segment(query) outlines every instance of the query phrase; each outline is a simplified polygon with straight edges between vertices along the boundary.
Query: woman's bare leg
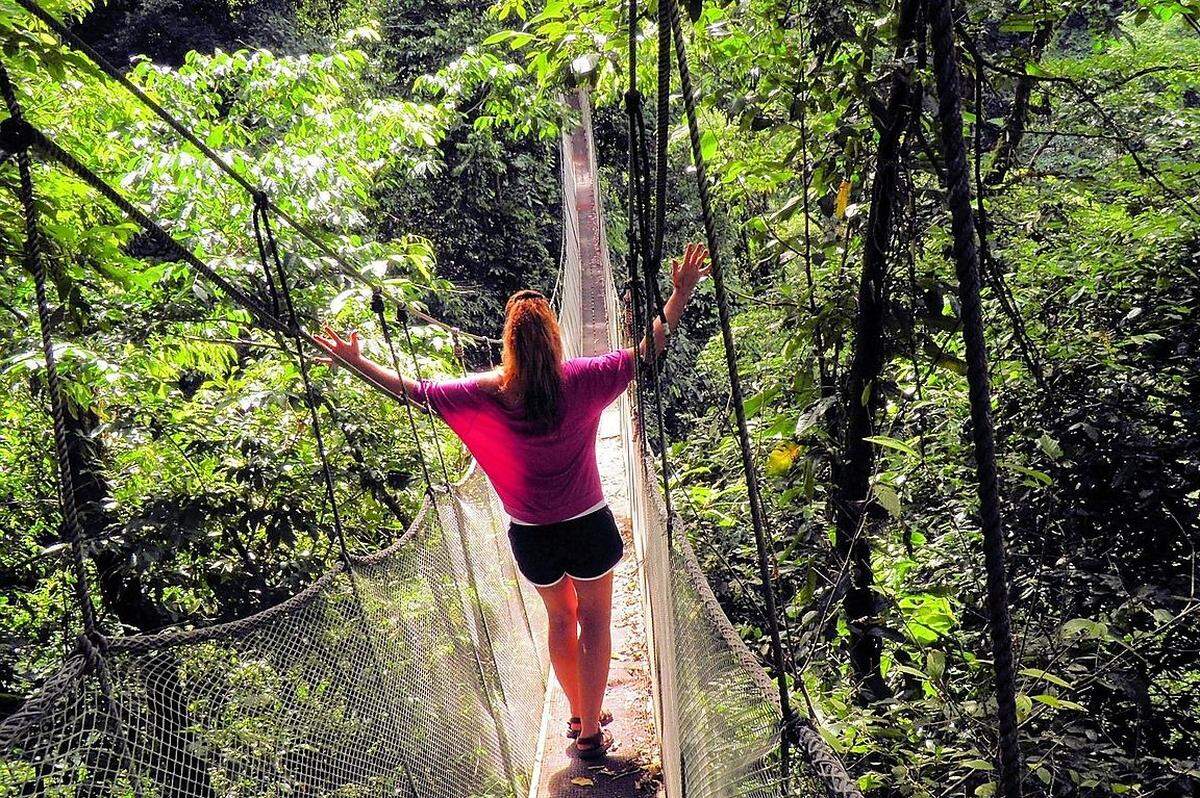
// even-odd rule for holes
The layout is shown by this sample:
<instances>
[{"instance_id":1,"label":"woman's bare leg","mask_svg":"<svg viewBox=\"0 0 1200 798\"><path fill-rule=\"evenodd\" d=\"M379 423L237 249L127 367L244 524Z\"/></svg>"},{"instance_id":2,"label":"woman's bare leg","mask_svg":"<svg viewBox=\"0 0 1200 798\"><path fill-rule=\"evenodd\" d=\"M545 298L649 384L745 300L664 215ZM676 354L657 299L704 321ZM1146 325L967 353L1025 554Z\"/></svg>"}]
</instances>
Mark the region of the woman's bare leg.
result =
<instances>
[{"instance_id":1,"label":"woman's bare leg","mask_svg":"<svg viewBox=\"0 0 1200 798\"><path fill-rule=\"evenodd\" d=\"M569 577L565 577L551 587L536 587L546 607L548 618L548 644L551 663L556 676L569 701L572 715L578 716L582 707L580 684L580 646L576 590Z\"/></svg>"},{"instance_id":2,"label":"woman's bare leg","mask_svg":"<svg viewBox=\"0 0 1200 798\"><path fill-rule=\"evenodd\" d=\"M580 703L575 712L581 719L581 737L596 735L600 730L599 718L607 685L611 653L611 613L613 576L610 572L595 580L576 580L569 577L565 580L573 583L573 589L577 597L577 615L579 626L579 671Z\"/></svg>"}]
</instances>

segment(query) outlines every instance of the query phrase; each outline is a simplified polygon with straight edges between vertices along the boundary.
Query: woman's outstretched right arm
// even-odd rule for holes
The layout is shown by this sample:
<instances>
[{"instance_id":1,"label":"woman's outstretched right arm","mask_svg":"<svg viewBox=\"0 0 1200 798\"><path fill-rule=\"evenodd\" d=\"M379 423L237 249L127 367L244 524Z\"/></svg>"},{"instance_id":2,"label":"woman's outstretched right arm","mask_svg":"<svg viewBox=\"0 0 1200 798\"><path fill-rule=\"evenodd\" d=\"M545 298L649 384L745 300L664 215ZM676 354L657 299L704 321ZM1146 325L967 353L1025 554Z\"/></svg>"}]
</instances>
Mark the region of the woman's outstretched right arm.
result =
<instances>
[{"instance_id":1,"label":"woman's outstretched right arm","mask_svg":"<svg viewBox=\"0 0 1200 798\"><path fill-rule=\"evenodd\" d=\"M363 355L361 349L361 342L356 332L351 332L345 340L330 326L324 325L325 336L313 336L314 340L330 355L320 361L332 365L342 365L363 375L368 381L403 401L414 397L419 389L417 382L370 360Z\"/></svg>"}]
</instances>

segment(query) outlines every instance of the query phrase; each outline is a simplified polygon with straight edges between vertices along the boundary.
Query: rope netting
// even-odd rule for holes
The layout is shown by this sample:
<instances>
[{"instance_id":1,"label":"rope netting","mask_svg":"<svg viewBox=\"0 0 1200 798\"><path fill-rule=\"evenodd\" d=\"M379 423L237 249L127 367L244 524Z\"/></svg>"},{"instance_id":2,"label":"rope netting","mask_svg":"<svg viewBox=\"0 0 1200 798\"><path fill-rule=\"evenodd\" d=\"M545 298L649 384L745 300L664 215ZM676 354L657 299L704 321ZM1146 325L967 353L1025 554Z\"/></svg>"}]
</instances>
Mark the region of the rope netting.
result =
<instances>
[{"instance_id":1,"label":"rope netting","mask_svg":"<svg viewBox=\"0 0 1200 798\"><path fill-rule=\"evenodd\" d=\"M538 602L517 579L504 535L506 519L483 474L474 469L460 484L428 501L406 534L390 548L335 567L300 594L256 616L216 626L115 639L97 648L83 647L25 708L0 726L0 795L260 796L525 796L538 740L546 674L541 613L527 612L526 601Z\"/></svg>"}]
</instances>

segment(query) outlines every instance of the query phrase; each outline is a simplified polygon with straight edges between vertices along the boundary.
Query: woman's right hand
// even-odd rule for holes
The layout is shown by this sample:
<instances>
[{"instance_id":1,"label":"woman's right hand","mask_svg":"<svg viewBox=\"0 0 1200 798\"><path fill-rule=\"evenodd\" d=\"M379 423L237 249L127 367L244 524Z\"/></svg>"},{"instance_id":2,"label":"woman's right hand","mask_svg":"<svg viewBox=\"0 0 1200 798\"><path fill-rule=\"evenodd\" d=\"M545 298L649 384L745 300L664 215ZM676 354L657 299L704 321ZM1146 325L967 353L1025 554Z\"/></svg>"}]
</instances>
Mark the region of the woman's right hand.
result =
<instances>
[{"instance_id":1,"label":"woman's right hand","mask_svg":"<svg viewBox=\"0 0 1200 798\"><path fill-rule=\"evenodd\" d=\"M333 366L341 364L353 368L358 367L362 361L361 342L357 333L352 331L345 340L330 325L324 325L325 336L314 335L312 339L328 353L330 357L318 358L318 362Z\"/></svg>"}]
</instances>

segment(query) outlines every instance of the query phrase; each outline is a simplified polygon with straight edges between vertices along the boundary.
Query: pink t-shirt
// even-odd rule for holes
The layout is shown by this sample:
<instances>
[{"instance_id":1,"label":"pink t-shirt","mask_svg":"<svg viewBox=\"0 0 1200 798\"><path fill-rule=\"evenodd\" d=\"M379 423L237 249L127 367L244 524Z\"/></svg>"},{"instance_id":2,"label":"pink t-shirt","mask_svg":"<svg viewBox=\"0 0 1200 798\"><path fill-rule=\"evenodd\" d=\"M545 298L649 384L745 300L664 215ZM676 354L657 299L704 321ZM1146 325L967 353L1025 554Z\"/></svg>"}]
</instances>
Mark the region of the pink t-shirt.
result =
<instances>
[{"instance_id":1,"label":"pink t-shirt","mask_svg":"<svg viewBox=\"0 0 1200 798\"><path fill-rule=\"evenodd\" d=\"M535 425L523 419L521 408L508 408L491 392L480 385L480 374L447 381L421 380L415 399L429 404L461 439L490 480L510 516L532 524L550 524L576 516L604 500L597 464L595 446L601 412L624 391L635 375L635 362L631 350L618 350L603 355L573 358L564 363L560 424L548 431L537 431Z\"/></svg>"}]
</instances>

